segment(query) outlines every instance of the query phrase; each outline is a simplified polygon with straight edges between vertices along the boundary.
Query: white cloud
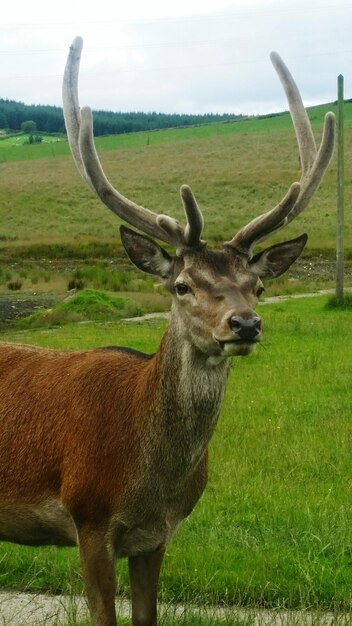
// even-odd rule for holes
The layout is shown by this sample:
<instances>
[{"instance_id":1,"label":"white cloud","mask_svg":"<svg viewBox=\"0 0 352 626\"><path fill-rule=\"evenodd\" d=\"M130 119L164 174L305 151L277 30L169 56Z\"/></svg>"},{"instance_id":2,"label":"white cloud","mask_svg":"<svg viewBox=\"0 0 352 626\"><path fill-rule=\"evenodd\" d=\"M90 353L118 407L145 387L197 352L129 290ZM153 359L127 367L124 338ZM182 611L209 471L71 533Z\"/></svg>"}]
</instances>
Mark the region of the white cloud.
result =
<instances>
[{"instance_id":1,"label":"white cloud","mask_svg":"<svg viewBox=\"0 0 352 626\"><path fill-rule=\"evenodd\" d=\"M61 78L68 48L75 35L82 35L85 41L81 65L80 91L82 103L93 107L114 110L149 110L187 112L233 112L252 113L283 109L286 105L279 82L269 60L269 51L277 49L289 66L301 89L305 103L310 104L336 99L336 79L339 72L348 75L352 62L352 47L350 40L352 5L348 0L265 0L181 0L175 4L159 0L131 0L124 4L105 0L96 3L62 0L55 11L41 0L24 3L20 0L13 0L3 8L0 29L0 97L36 103L61 105Z\"/></svg>"}]
</instances>

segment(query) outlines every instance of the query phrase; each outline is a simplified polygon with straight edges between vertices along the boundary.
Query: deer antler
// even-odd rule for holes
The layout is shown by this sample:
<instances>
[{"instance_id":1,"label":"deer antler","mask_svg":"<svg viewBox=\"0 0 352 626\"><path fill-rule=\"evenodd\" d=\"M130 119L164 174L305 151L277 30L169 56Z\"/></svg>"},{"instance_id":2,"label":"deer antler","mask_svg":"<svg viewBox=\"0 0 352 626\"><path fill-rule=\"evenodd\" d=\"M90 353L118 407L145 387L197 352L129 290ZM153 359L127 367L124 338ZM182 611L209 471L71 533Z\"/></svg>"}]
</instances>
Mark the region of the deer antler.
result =
<instances>
[{"instance_id":1,"label":"deer antler","mask_svg":"<svg viewBox=\"0 0 352 626\"><path fill-rule=\"evenodd\" d=\"M256 218L238 232L233 239L225 244L248 254L252 247L292 221L307 205L317 189L329 164L334 149L335 117L331 111L325 115L323 136L319 149L317 150L310 122L298 89L292 76L280 57L276 52L271 52L271 59L285 90L294 126L299 149L302 172L300 182L293 183L285 197L275 208Z\"/></svg>"},{"instance_id":2,"label":"deer antler","mask_svg":"<svg viewBox=\"0 0 352 626\"><path fill-rule=\"evenodd\" d=\"M63 82L63 109L68 138L72 154L77 167L81 175L106 206L125 221L144 232L169 244L176 249L195 248L202 245L201 236L203 225L203 217L190 188L184 184L181 188L181 195L188 224L183 228L178 221L169 216L155 213L144 207L139 205L128 199L112 186L104 173L94 145L92 114L90 108L86 107L80 110L78 95L78 79L80 58L83 44L83 40L78 36L72 43L66 65Z\"/></svg>"}]
</instances>

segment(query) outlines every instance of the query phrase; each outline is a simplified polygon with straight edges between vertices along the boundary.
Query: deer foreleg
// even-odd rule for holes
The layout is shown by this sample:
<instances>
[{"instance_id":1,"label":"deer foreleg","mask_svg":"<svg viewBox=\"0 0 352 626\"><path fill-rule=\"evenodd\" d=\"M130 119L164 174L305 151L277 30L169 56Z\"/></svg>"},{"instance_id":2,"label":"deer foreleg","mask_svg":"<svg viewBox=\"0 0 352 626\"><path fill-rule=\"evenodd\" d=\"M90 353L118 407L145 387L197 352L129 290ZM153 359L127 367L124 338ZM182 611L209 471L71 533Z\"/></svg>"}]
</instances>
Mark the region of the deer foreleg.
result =
<instances>
[{"instance_id":1,"label":"deer foreleg","mask_svg":"<svg viewBox=\"0 0 352 626\"><path fill-rule=\"evenodd\" d=\"M157 551L142 554L129 558L129 570L132 598L132 620L133 626L156 626L157 622L157 589L160 570L164 554L164 549L155 550Z\"/></svg>"},{"instance_id":2,"label":"deer foreleg","mask_svg":"<svg viewBox=\"0 0 352 626\"><path fill-rule=\"evenodd\" d=\"M92 626L116 626L115 593L116 586L115 577L115 558L112 550L110 550L107 544L105 530L88 527L85 527L78 530L79 538L80 556L85 588L92 624Z\"/></svg>"}]
</instances>

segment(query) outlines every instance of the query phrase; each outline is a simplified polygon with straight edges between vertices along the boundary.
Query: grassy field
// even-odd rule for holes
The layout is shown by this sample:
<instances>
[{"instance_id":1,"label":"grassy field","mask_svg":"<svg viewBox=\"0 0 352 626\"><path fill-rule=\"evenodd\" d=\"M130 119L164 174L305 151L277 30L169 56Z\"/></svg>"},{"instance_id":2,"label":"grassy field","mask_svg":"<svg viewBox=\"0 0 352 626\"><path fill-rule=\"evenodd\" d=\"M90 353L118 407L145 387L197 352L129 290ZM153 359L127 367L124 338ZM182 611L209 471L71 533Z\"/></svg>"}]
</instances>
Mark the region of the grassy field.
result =
<instances>
[{"instance_id":1,"label":"grassy field","mask_svg":"<svg viewBox=\"0 0 352 626\"><path fill-rule=\"evenodd\" d=\"M205 216L205 236L213 243L229 238L246 221L276 204L290 185L299 175L297 148L290 120L287 115L269 119L213 125L143 134L98 138L97 142L104 166L113 183L119 186L124 194L158 212L168 212L183 220L181 204L178 195L179 186L186 181L192 186ZM36 254L37 246L54 258L60 247L71 246L79 256L80 247L95 239L104 240L112 251L112 233L117 232L118 220L106 210L84 185L76 172L66 143L23 147L37 153L42 159L10 161L10 148L2 150L0 141L0 154L7 152L7 161L0 165L0 238L3 252L16 254L16 248L27 245ZM336 167L333 163L316 198L309 208L287 231L287 236L293 236L305 230L310 232L310 250L333 254L335 239ZM317 134L320 135L322 116L321 112L312 115ZM347 196L350 187L351 173L351 159L346 159ZM346 212L346 229L348 234L352 228L351 213ZM54 155L50 152L56 144L59 151L63 150L67 156ZM22 148L17 147L17 158L27 159L27 154L20 155ZM351 132L349 127L346 132L346 146ZM347 236L347 249L351 253L350 240Z\"/></svg>"},{"instance_id":2,"label":"grassy field","mask_svg":"<svg viewBox=\"0 0 352 626\"><path fill-rule=\"evenodd\" d=\"M265 325L265 339L254 355L244 359L234 359L226 397L218 427L211 445L211 467L209 484L205 495L190 518L183 523L167 551L161 579L161 596L164 601L191 601L196 603L257 605L267 607L313 607L323 609L352 610L352 481L351 362L352 338L350 330L351 311L327 309L325 298L312 298L261 306L261 312ZM38 590L79 592L81 587L76 550L50 548L34 549L2 544L0 550L0 585L4 587ZM165 326L161 321L141 324L105 322L85 325L73 324L51 329L12 330L2 334L1 339L53 347L82 348L116 343L147 351L155 350ZM127 577L125 563L118 563L119 588L125 593Z\"/></svg>"},{"instance_id":3,"label":"grassy field","mask_svg":"<svg viewBox=\"0 0 352 626\"><path fill-rule=\"evenodd\" d=\"M124 194L158 212L166 212L184 221L178 188L185 182L191 184L205 217L204 236L211 246L230 238L244 223L275 205L293 181L299 177L297 147L289 115L267 119L255 119L233 123L102 138L97 141L103 164L112 181ZM67 142L3 148L5 140L0 143L0 156L6 153L6 161L0 162L0 292L7 291L9 283L19 284L22 292L57 292L64 294L71 279L85 266L96 267L89 277L86 272L83 282L86 287L121 290L119 272L130 272L130 265L121 249L118 233L119 220L98 201L81 180L68 153ZM336 217L336 158L309 208L282 233L274 237L273 241L293 237L307 230L309 238L305 259L282 278L268 285L268 294L314 291L334 285L334 268ZM351 144L352 124L352 105L346 105L346 207L350 199L352 174ZM351 287L352 245L352 212L345 211L346 283ZM320 137L323 114L328 106L310 110L315 131ZM132 292L141 290L136 274L131 274ZM330 262L329 270L323 262Z\"/></svg>"},{"instance_id":4,"label":"grassy field","mask_svg":"<svg viewBox=\"0 0 352 626\"><path fill-rule=\"evenodd\" d=\"M292 127L291 120L289 114L282 114L268 118L254 117L234 122L204 124L197 126L183 127L158 131L147 131L97 138L96 143L99 150L119 150L127 148L136 148L163 143L193 139L202 139L220 135L225 135L267 132L286 131ZM27 146L23 145L26 139L25 135L18 134L10 137L0 137L0 162L36 159L69 154L68 145L62 143L62 136L48 135L42 135L44 142L40 145ZM323 118L327 111L338 112L336 103L327 104L309 108L308 112L313 128L321 128ZM347 128L352 127L352 107L350 102L345 104L345 124Z\"/></svg>"}]
</instances>

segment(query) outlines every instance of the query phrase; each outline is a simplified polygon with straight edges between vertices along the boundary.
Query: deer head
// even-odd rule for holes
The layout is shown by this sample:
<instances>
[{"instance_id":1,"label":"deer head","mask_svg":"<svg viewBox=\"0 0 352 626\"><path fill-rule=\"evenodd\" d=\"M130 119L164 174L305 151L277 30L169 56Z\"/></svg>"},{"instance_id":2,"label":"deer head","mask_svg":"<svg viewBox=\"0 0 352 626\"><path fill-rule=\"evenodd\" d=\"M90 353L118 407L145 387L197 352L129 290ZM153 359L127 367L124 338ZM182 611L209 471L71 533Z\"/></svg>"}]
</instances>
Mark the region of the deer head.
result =
<instances>
[{"instance_id":1,"label":"deer head","mask_svg":"<svg viewBox=\"0 0 352 626\"><path fill-rule=\"evenodd\" d=\"M217 362L227 356L248 354L261 338L261 321L254 309L266 278L274 278L284 273L302 252L307 240L307 234L272 246L256 254L253 251L256 245L289 223L305 208L320 184L333 152L334 142L334 114L326 114L322 142L317 150L310 123L297 87L289 71L277 53L271 53L271 59L286 93L298 143L302 172L300 181L292 184L284 198L272 209L249 222L229 241L225 242L220 250L210 250L202 238L203 218L191 189L184 184L180 189L186 220L185 227L170 216L155 213L129 200L113 187L104 174L94 146L92 112L87 106L80 110L78 98L78 74L82 43L81 38L76 38L71 47L65 71L63 89L64 113L68 137L74 159L81 175L106 206L121 218L146 234L142 235L124 226L120 227L122 242L131 260L138 268L161 278L173 297L172 317L181 337L188 340L199 351ZM174 257L146 235L162 240L176 250Z\"/></svg>"}]
</instances>

